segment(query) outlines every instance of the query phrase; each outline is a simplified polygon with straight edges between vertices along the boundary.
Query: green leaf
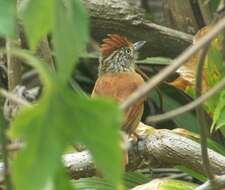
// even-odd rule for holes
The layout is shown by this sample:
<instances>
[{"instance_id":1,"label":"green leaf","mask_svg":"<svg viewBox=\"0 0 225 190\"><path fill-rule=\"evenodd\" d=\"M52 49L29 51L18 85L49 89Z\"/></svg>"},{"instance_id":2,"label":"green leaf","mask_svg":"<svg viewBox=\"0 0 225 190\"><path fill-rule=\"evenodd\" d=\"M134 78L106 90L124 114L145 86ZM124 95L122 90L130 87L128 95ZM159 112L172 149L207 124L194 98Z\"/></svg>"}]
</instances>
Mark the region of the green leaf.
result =
<instances>
[{"instance_id":1,"label":"green leaf","mask_svg":"<svg viewBox=\"0 0 225 190\"><path fill-rule=\"evenodd\" d=\"M108 101L95 100L73 94L67 86L54 86L54 88L50 87L41 99L37 105L32 108L27 109L20 113L14 120L12 131L15 136L20 136L26 141L27 145L18 155L13 165L13 177L15 185L18 190L34 190L43 189L50 179L54 176L60 165L58 164L61 160L61 155L66 146L73 143L80 142L86 145L91 152L96 162L97 167L101 169L103 174L114 186L119 186L121 179L122 166L120 144L119 126L121 118L117 107ZM33 177L27 181L28 175Z\"/></svg>"},{"instance_id":2,"label":"green leaf","mask_svg":"<svg viewBox=\"0 0 225 190\"><path fill-rule=\"evenodd\" d=\"M56 55L57 64L58 68L58 72L59 76L62 81L66 82L70 76L74 66L78 59L85 51L86 44L88 37L88 21L86 12L80 1L76 0L56 0L55 14L53 33L53 42Z\"/></svg>"},{"instance_id":3,"label":"green leaf","mask_svg":"<svg viewBox=\"0 0 225 190\"><path fill-rule=\"evenodd\" d=\"M161 84L158 88L159 89L161 93L162 99L163 112L167 112L182 106L190 102L191 98L183 92L180 90L170 85L163 83L165 84ZM193 132L198 132L197 119L196 121L195 113L194 111L190 111L178 116L173 118L172 120L175 124L176 125L172 127L175 128L183 128L189 130ZM159 108L160 106L159 96L156 91L151 91L148 96L150 101L154 101Z\"/></svg>"},{"instance_id":4,"label":"green leaf","mask_svg":"<svg viewBox=\"0 0 225 190\"><path fill-rule=\"evenodd\" d=\"M177 169L181 170L181 171L186 173L191 176L203 182L204 182L208 179L206 177L199 173L191 169L184 166L178 165L180 166L176 166Z\"/></svg>"},{"instance_id":5,"label":"green leaf","mask_svg":"<svg viewBox=\"0 0 225 190\"><path fill-rule=\"evenodd\" d=\"M128 190L138 185L140 185L146 183L150 181L150 177L148 177L143 174L139 172L126 172L124 175L123 180L124 178L124 184L126 189Z\"/></svg>"},{"instance_id":6,"label":"green leaf","mask_svg":"<svg viewBox=\"0 0 225 190\"><path fill-rule=\"evenodd\" d=\"M220 0L212 0L208 1L209 2L205 5L206 7L208 3L208 5L210 12L212 15L216 13L215 12L217 9L220 2Z\"/></svg>"},{"instance_id":7,"label":"green leaf","mask_svg":"<svg viewBox=\"0 0 225 190\"><path fill-rule=\"evenodd\" d=\"M211 128L213 129L217 128L215 129L224 128L225 126L225 91L223 91L220 95L219 101L217 101L217 107L216 105L215 111L213 115L213 123Z\"/></svg>"},{"instance_id":8,"label":"green leaf","mask_svg":"<svg viewBox=\"0 0 225 190\"><path fill-rule=\"evenodd\" d=\"M184 181L171 179L157 179L160 180L160 184L159 182L160 188L158 189L165 190L194 190L197 186L196 184Z\"/></svg>"},{"instance_id":9,"label":"green leaf","mask_svg":"<svg viewBox=\"0 0 225 190\"><path fill-rule=\"evenodd\" d=\"M3 36L13 36L15 32L15 25L16 1L14 0L0 0L0 35Z\"/></svg>"},{"instance_id":10,"label":"green leaf","mask_svg":"<svg viewBox=\"0 0 225 190\"><path fill-rule=\"evenodd\" d=\"M141 185L134 188L132 190L165 190L194 190L197 186L196 184L184 181L171 179L161 178L157 179L155 179L150 182L146 184Z\"/></svg>"},{"instance_id":11,"label":"green leaf","mask_svg":"<svg viewBox=\"0 0 225 190\"><path fill-rule=\"evenodd\" d=\"M74 189L73 186L72 182L68 180L68 175L67 177L66 172L64 166L63 167L62 163L60 163L61 167L59 167L58 172L57 171L54 179L54 183L55 187L54 190L72 190Z\"/></svg>"},{"instance_id":12,"label":"green leaf","mask_svg":"<svg viewBox=\"0 0 225 190\"><path fill-rule=\"evenodd\" d=\"M20 8L19 14L21 15L25 30L28 41L31 48L33 49L37 47L39 41L51 30L53 21L54 0L30 0L26 1L22 1Z\"/></svg>"},{"instance_id":13,"label":"green leaf","mask_svg":"<svg viewBox=\"0 0 225 190\"><path fill-rule=\"evenodd\" d=\"M94 177L90 178L83 178L85 179L74 180L74 184L77 190L87 190L85 189L92 190L115 190L113 186L105 180L102 178L97 177ZM124 189L127 190L128 190L138 185L140 185L148 182L150 179L142 174L138 172L127 172L129 173L125 173L123 178L124 180Z\"/></svg>"},{"instance_id":14,"label":"green leaf","mask_svg":"<svg viewBox=\"0 0 225 190\"><path fill-rule=\"evenodd\" d=\"M208 88L211 88L219 81L225 76L225 70L223 61L223 55L221 51L223 36L220 35L212 42L210 47L208 51L208 54L205 61L207 78ZM206 107L208 112L213 113L218 105L218 100L220 96L220 93L218 93L210 98L206 103Z\"/></svg>"}]
</instances>

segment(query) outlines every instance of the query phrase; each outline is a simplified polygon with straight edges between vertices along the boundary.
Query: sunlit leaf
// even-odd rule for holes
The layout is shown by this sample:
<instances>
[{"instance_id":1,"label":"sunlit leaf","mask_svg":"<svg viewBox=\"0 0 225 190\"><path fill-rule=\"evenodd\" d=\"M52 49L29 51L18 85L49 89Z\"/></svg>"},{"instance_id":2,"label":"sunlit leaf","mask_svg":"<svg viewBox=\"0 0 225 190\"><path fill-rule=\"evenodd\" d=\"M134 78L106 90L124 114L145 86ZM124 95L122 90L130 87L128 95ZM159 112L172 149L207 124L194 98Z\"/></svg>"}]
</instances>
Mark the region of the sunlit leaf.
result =
<instances>
[{"instance_id":1,"label":"sunlit leaf","mask_svg":"<svg viewBox=\"0 0 225 190\"><path fill-rule=\"evenodd\" d=\"M29 0L27 1L22 1L19 11L20 15L21 15L25 30L30 46L33 49L37 46L39 41L48 33L52 27L53 20L54 0Z\"/></svg>"},{"instance_id":2,"label":"sunlit leaf","mask_svg":"<svg viewBox=\"0 0 225 190\"><path fill-rule=\"evenodd\" d=\"M194 190L197 186L196 184L184 181L171 179L166 179L167 178L163 179L155 179L146 184L141 185L136 187L130 190L132 190L165 190Z\"/></svg>"},{"instance_id":3,"label":"sunlit leaf","mask_svg":"<svg viewBox=\"0 0 225 190\"><path fill-rule=\"evenodd\" d=\"M225 126L225 91L222 91L224 92L220 94L219 102L218 100L217 103L215 111L213 116L213 120L212 129L219 129L219 128L223 129Z\"/></svg>"},{"instance_id":4,"label":"sunlit leaf","mask_svg":"<svg viewBox=\"0 0 225 190\"><path fill-rule=\"evenodd\" d=\"M208 55L206 59L206 63L205 63L207 68L206 73L207 71L208 87L211 88L220 80L221 80L225 73L224 74L225 68L223 62L223 58L222 54L220 50L221 40L222 39L218 38L214 40L208 52ZM214 112L216 107L221 105L218 104L218 100L220 96L220 92L209 99L206 103L206 104L208 111L213 113Z\"/></svg>"},{"instance_id":5,"label":"sunlit leaf","mask_svg":"<svg viewBox=\"0 0 225 190\"><path fill-rule=\"evenodd\" d=\"M13 36L15 31L15 19L16 5L16 1L14 0L0 0L0 35L5 36Z\"/></svg>"}]
</instances>

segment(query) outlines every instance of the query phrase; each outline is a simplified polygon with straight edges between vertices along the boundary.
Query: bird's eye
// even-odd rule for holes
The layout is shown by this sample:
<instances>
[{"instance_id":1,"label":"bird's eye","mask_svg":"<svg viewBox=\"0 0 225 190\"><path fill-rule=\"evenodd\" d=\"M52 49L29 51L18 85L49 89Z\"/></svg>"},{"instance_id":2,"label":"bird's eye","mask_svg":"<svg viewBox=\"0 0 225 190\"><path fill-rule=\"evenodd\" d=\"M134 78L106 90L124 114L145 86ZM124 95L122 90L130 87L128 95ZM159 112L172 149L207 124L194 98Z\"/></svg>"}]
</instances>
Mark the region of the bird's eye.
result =
<instances>
[{"instance_id":1,"label":"bird's eye","mask_svg":"<svg viewBox=\"0 0 225 190\"><path fill-rule=\"evenodd\" d=\"M126 49L126 53L130 54L131 52L131 50L130 49Z\"/></svg>"}]
</instances>

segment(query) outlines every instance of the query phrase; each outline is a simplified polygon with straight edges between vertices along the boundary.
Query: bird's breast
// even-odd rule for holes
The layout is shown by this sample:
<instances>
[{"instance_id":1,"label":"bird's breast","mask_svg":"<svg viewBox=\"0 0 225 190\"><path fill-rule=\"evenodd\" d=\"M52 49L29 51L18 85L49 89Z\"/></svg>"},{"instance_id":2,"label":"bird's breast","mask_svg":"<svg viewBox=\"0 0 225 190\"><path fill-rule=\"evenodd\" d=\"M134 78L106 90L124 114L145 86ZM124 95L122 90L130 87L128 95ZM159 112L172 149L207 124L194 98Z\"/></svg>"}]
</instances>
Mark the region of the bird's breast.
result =
<instances>
[{"instance_id":1,"label":"bird's breast","mask_svg":"<svg viewBox=\"0 0 225 190\"><path fill-rule=\"evenodd\" d=\"M122 73L109 73L102 75L97 79L94 89L92 93L92 96L101 96L110 97L117 101L119 103L123 101L131 94L140 86L144 83L143 79L138 73L134 72L126 72Z\"/></svg>"}]
</instances>

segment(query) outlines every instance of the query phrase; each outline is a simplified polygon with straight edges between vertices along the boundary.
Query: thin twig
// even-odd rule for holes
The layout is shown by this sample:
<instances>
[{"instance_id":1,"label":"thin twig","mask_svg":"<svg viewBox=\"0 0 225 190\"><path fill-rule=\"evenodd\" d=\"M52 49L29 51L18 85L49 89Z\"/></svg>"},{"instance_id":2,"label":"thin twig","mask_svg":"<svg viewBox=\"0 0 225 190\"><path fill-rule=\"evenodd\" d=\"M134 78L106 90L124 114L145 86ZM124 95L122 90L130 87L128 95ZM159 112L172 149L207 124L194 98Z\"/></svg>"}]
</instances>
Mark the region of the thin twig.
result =
<instances>
[{"instance_id":1,"label":"thin twig","mask_svg":"<svg viewBox=\"0 0 225 190\"><path fill-rule=\"evenodd\" d=\"M17 151L23 148L24 147L24 143L22 142L12 142L14 143L7 144L7 146L6 147L8 152L12 152ZM2 146L0 146L0 156L3 151L2 150Z\"/></svg>"},{"instance_id":2,"label":"thin twig","mask_svg":"<svg viewBox=\"0 0 225 190\"><path fill-rule=\"evenodd\" d=\"M125 110L135 103L135 102L141 98L142 98L151 90L163 80L170 74L172 73L179 67L187 61L187 59L199 50L208 43L216 36L225 28L225 17L223 17L207 34L196 42L196 44L192 45L173 61L171 65L170 65L164 69L157 75L143 85L132 94L128 98L126 101L121 104L120 109Z\"/></svg>"},{"instance_id":3,"label":"thin twig","mask_svg":"<svg viewBox=\"0 0 225 190\"><path fill-rule=\"evenodd\" d=\"M19 46L18 43L17 39L13 39L7 38L6 43L6 47L7 61L8 79L8 87L9 91L12 91L15 87L17 85L21 82L21 64L18 60L18 59L13 56L12 55L12 48Z\"/></svg>"},{"instance_id":4,"label":"thin twig","mask_svg":"<svg viewBox=\"0 0 225 190\"><path fill-rule=\"evenodd\" d=\"M8 154L7 145L6 128L6 124L3 118L3 116L1 112L0 114L2 115L0 115L2 123L1 122L0 131L0 137L1 141L0 141L2 148L2 156L4 164L4 176L6 187L7 190L11 190L13 189L12 185L11 178L9 170Z\"/></svg>"},{"instance_id":5,"label":"thin twig","mask_svg":"<svg viewBox=\"0 0 225 190\"><path fill-rule=\"evenodd\" d=\"M213 173L211 172L207 146L207 141L208 131L206 127L206 119L202 107L200 103L196 108L197 118L200 130L200 134L201 150L202 155L203 167L207 176L209 179L209 180L213 181L214 177ZM201 97L202 89L202 75L204 67L205 59L205 58L207 54L209 45L206 45L206 47L200 51L199 60L197 65L196 68L195 79L196 77L195 90L195 95L197 99L200 95Z\"/></svg>"},{"instance_id":6,"label":"thin twig","mask_svg":"<svg viewBox=\"0 0 225 190\"><path fill-rule=\"evenodd\" d=\"M4 97L8 99L17 104L25 106L32 106L30 103L25 100L22 99L9 92L8 92L5 90L1 88L0 89L0 94Z\"/></svg>"},{"instance_id":7,"label":"thin twig","mask_svg":"<svg viewBox=\"0 0 225 190\"><path fill-rule=\"evenodd\" d=\"M219 92L219 91L225 87L225 78L224 78L219 82L207 92L203 95L199 97L190 103L178 108L171 111L167 112L166 113L152 116L150 116L146 119L146 123L157 122L167 120L185 113L185 112L190 111L197 107L200 104L207 100L212 96Z\"/></svg>"}]
</instances>

